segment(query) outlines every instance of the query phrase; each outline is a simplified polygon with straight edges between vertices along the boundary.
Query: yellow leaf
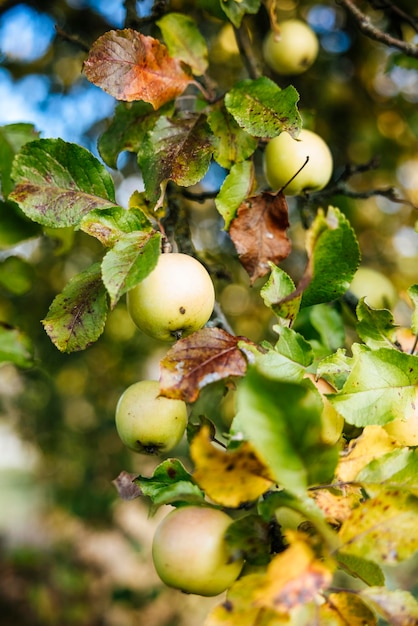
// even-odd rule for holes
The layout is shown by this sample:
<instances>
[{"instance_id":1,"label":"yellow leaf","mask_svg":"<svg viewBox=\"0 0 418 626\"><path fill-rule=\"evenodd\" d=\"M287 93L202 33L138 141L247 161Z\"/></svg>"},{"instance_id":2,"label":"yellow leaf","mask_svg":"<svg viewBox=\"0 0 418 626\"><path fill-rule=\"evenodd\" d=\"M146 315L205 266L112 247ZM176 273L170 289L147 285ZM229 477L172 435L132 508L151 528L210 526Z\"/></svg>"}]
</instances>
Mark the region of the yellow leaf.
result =
<instances>
[{"instance_id":1,"label":"yellow leaf","mask_svg":"<svg viewBox=\"0 0 418 626\"><path fill-rule=\"evenodd\" d=\"M399 446L395 439L388 434L382 426L376 425L371 425L365 427L361 435L356 439L351 442L346 455L342 457L337 468L336 473L337 478L343 482L347 482L354 481L361 470L373 460L392 451Z\"/></svg>"},{"instance_id":2,"label":"yellow leaf","mask_svg":"<svg viewBox=\"0 0 418 626\"><path fill-rule=\"evenodd\" d=\"M343 494L335 494L326 489L318 489L313 494L313 498L318 506L323 512L327 521L332 524L339 525L347 519L351 515L352 509L356 507L360 502L362 498L362 494L360 488L355 487L351 488L346 487Z\"/></svg>"},{"instance_id":3,"label":"yellow leaf","mask_svg":"<svg viewBox=\"0 0 418 626\"><path fill-rule=\"evenodd\" d=\"M208 427L204 425L193 439L190 448L191 456L195 466L193 477L195 481L205 492L210 499L224 506L235 508L246 502L254 500L264 493L272 486L273 482L268 476L268 469L258 458L250 444L246 441L235 451L223 451L212 444Z\"/></svg>"},{"instance_id":4,"label":"yellow leaf","mask_svg":"<svg viewBox=\"0 0 418 626\"><path fill-rule=\"evenodd\" d=\"M376 626L377 622L376 617L363 601L353 593L343 592L330 594L326 603L322 605L319 609L321 624L332 626L345 626L348 624L351 626Z\"/></svg>"},{"instance_id":5,"label":"yellow leaf","mask_svg":"<svg viewBox=\"0 0 418 626\"><path fill-rule=\"evenodd\" d=\"M312 549L300 533L288 532L288 538L297 537L295 541L283 552L274 557L268 566L265 584L260 586L256 596L257 605L273 609L284 614L288 614L295 607L306 604L313 600L319 591L326 589L332 581L332 567L323 561L318 559Z\"/></svg>"}]
</instances>

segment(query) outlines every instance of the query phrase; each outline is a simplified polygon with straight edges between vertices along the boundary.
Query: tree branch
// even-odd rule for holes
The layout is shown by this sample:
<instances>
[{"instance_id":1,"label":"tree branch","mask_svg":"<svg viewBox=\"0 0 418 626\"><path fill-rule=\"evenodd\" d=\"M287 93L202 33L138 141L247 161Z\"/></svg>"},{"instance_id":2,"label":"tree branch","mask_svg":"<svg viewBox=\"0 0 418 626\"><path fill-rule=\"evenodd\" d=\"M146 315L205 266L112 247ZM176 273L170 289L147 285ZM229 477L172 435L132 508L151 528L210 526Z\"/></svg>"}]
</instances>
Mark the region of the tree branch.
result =
<instances>
[{"instance_id":1,"label":"tree branch","mask_svg":"<svg viewBox=\"0 0 418 626\"><path fill-rule=\"evenodd\" d=\"M386 45L397 48L404 53L404 54L413 58L418 58L418 46L394 37L382 31L374 26L368 16L360 10L352 0L337 0L339 4L345 7L354 18L361 32L370 38Z\"/></svg>"}]
</instances>

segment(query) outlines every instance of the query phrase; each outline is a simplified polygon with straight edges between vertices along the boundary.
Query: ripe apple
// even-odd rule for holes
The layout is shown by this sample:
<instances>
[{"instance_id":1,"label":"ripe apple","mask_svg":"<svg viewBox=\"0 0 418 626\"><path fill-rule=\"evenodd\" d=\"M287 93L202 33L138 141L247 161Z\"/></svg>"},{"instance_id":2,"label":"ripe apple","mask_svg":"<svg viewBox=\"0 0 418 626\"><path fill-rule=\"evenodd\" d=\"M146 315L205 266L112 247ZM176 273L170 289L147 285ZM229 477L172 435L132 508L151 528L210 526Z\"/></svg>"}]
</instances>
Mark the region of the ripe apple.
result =
<instances>
[{"instance_id":1,"label":"ripe apple","mask_svg":"<svg viewBox=\"0 0 418 626\"><path fill-rule=\"evenodd\" d=\"M269 31L266 36L263 43L263 57L267 64L271 69L279 74L285 75L300 74L306 71L313 63L317 56L319 48L318 40L314 32L307 23L297 19L291 19L281 22L279 26L280 32Z\"/></svg>"},{"instance_id":2,"label":"ripe apple","mask_svg":"<svg viewBox=\"0 0 418 626\"><path fill-rule=\"evenodd\" d=\"M185 402L160 396L160 386L158 381L145 380L133 384L127 388L118 401L115 418L117 431L120 438L127 447L137 452L147 454L155 454L168 452L180 442L188 422L187 409Z\"/></svg>"},{"instance_id":3,"label":"ripe apple","mask_svg":"<svg viewBox=\"0 0 418 626\"><path fill-rule=\"evenodd\" d=\"M330 150L324 140L317 134L312 131L303 129L297 139L293 139L289 133L284 132L270 140L266 147L264 155L264 168L267 181L272 189L277 190L285 187L284 193L288 195L295 195L305 192L321 190L330 180L333 168L333 160Z\"/></svg>"},{"instance_id":4,"label":"ripe apple","mask_svg":"<svg viewBox=\"0 0 418 626\"><path fill-rule=\"evenodd\" d=\"M240 574L243 564L242 560L231 560L228 553L224 537L226 531L232 520L227 514L219 510L206 507L192 506L186 506L172 511L165 517L157 528L153 541L152 552L155 568L162 581L169 586L179 589L184 592L207 596L216 596L231 586Z\"/></svg>"},{"instance_id":5,"label":"ripe apple","mask_svg":"<svg viewBox=\"0 0 418 626\"><path fill-rule=\"evenodd\" d=\"M210 317L214 307L215 295L213 284L209 274L202 264L194 258L188 255L180 253L167 253L160 255L156 267L142 282L128 292L127 299L128 310L135 324L143 331L152 337L165 341L172 341L183 336L188 335L204 326Z\"/></svg>"},{"instance_id":6,"label":"ripe apple","mask_svg":"<svg viewBox=\"0 0 418 626\"><path fill-rule=\"evenodd\" d=\"M365 302L370 306L377 309L385 308L390 309L396 304L398 298L396 290L390 279L380 272L371 268L360 267L355 274L349 289L359 299L365 296Z\"/></svg>"}]
</instances>

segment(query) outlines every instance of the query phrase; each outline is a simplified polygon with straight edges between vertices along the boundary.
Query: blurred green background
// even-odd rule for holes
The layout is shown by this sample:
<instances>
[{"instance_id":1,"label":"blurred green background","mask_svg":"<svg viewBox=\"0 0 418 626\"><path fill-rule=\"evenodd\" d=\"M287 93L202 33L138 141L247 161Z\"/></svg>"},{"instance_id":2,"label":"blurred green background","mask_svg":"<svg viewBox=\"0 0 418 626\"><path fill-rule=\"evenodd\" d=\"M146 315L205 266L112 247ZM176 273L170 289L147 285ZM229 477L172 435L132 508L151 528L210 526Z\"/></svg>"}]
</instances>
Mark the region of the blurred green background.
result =
<instances>
[{"instance_id":1,"label":"blurred green background","mask_svg":"<svg viewBox=\"0 0 418 626\"><path fill-rule=\"evenodd\" d=\"M52 300L71 277L102 255L101 245L85 235L65 230L45 233L12 247L0 233L0 320L19 328L29 336L35 348L35 366L23 370L7 363L0 367L0 618L3 626L130 626L137 623L152 626L197 626L215 600L188 597L166 589L159 583L150 563L150 545L153 529L159 518L148 518L147 502L121 502L112 483L121 470L149 475L158 461L134 455L123 448L115 432L113 411L124 388L142 378L158 378L158 362L168 348L135 331L122 300L110 315L103 335L96 344L81 354L61 355L52 345L40 324ZM353 21L337 2L278 1L281 17L297 15L309 21L322 43L318 60L306 74L285 79L268 73L283 87L291 82L300 93L300 107L305 124L323 136L331 147L335 162L335 180L349 163L357 166L376 159L379 165L350 177L348 189L371 197L334 196L329 200L344 211L358 234L364 265L378 269L391 279L400 296L395 309L398 323L407 325L410 317L405 289L417 282L418 238L415 227L418 198L418 63L361 35ZM10 2L0 0L0 125L30 121L44 137L59 137L83 145L97 155L97 138L106 128L115 106L114 100L86 81L81 72L87 48L105 31L126 25L126 6L136 7L138 17L146 17L154 3L89 0ZM235 258L212 201L201 204L186 203L194 243L214 271L218 298L234 331L256 341L269 337L272 319ZM215 2L190 2L178 0L166 3L167 8L195 15L210 47L211 77L223 90L246 74L227 25L208 11ZM289 202L294 250L285 267L297 281L304 267L303 217L310 207L292 198ZM114 178L120 204L127 206L131 192L143 186L133 155L122 154ZM205 413L221 425L229 421L231 406L220 385L204 393L193 413ZM395 34L400 26L407 40L418 40L413 28L370 8L369 14L379 27ZM249 21L256 55L269 22L265 10ZM225 173L215 165L197 191L218 188ZM368 194L371 190L395 187L408 202L394 202L383 195ZM396 3L406 12L417 14L415 1ZM156 27L144 24L144 33L158 35Z\"/></svg>"}]
</instances>

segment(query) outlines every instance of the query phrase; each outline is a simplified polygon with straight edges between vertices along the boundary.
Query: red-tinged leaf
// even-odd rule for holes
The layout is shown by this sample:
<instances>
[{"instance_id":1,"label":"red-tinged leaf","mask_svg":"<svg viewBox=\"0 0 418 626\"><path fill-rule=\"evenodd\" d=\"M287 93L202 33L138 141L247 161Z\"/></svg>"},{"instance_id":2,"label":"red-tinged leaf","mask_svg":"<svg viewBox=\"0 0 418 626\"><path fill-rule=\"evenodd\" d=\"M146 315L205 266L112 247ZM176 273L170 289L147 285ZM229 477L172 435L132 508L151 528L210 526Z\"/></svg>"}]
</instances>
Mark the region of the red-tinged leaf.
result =
<instances>
[{"instance_id":1,"label":"red-tinged leaf","mask_svg":"<svg viewBox=\"0 0 418 626\"><path fill-rule=\"evenodd\" d=\"M72 352L85 349L96 340L103 333L108 310L107 291L102 281L100 264L96 263L71 279L62 292L56 296L50 307L47 315L43 323L46 332L56 347L63 352Z\"/></svg>"},{"instance_id":2,"label":"red-tinged leaf","mask_svg":"<svg viewBox=\"0 0 418 626\"><path fill-rule=\"evenodd\" d=\"M156 109L180 95L193 80L189 74L185 71L180 61L171 57L168 52L167 47L158 40L152 37L143 35L132 29L112 30L99 37L94 43L84 64L85 74L89 81L98 86L118 100L130 101L141 100L148 102Z\"/></svg>"},{"instance_id":3,"label":"red-tinged leaf","mask_svg":"<svg viewBox=\"0 0 418 626\"><path fill-rule=\"evenodd\" d=\"M240 261L248 273L252 284L258 278L263 276L270 271L270 263L278 264L290 254L291 244L285 231L289 226L287 204L283 193L275 194L265 192L256 196L250 197L243 202L238 209L237 216L231 223L229 233L238 253Z\"/></svg>"},{"instance_id":4,"label":"red-tinged leaf","mask_svg":"<svg viewBox=\"0 0 418 626\"><path fill-rule=\"evenodd\" d=\"M183 339L179 340L168 352L160 364L161 372L160 379L162 395L172 398L181 399L187 402L194 402L198 397L200 390L205 386L216 381L233 376L244 376L247 365L247 361L243 353L238 347L238 343L243 340L249 341L242 337L236 337L219 328L205 328Z\"/></svg>"}]
</instances>

